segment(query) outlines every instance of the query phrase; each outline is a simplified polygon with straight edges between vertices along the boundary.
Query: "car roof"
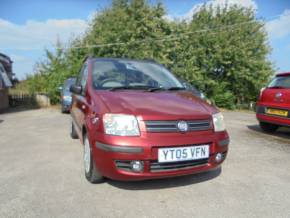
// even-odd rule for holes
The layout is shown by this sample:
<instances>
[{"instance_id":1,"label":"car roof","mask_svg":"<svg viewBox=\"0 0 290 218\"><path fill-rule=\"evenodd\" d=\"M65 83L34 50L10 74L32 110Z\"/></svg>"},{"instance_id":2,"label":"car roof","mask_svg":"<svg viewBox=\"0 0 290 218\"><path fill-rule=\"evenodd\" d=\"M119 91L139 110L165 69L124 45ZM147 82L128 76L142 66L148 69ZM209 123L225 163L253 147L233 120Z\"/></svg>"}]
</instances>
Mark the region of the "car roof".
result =
<instances>
[{"instance_id":1,"label":"car roof","mask_svg":"<svg viewBox=\"0 0 290 218\"><path fill-rule=\"evenodd\" d=\"M89 58L93 60L108 61L132 61L141 62L145 62L158 63L153 59L149 59L151 58L145 59L135 59L131 58L133 59L129 58L115 58L99 57L91 57Z\"/></svg>"},{"instance_id":2,"label":"car roof","mask_svg":"<svg viewBox=\"0 0 290 218\"><path fill-rule=\"evenodd\" d=\"M276 74L276 77L283 76L290 76L290 72L282 72L284 73L280 73Z\"/></svg>"}]
</instances>

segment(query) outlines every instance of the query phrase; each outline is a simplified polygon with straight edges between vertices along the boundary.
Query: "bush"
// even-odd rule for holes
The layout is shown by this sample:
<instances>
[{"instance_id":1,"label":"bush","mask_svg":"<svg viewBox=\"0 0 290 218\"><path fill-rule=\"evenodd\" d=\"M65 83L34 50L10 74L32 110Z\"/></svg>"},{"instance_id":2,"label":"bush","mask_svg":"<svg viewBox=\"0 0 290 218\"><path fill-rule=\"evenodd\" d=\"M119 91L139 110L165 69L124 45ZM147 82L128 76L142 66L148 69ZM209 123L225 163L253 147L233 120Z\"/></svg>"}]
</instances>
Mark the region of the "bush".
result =
<instances>
[{"instance_id":1,"label":"bush","mask_svg":"<svg viewBox=\"0 0 290 218\"><path fill-rule=\"evenodd\" d=\"M231 109L235 109L235 105L236 99L235 95L230 91L226 89L226 85L224 84L220 84L220 86L218 86L215 88L215 92L213 96L212 100L215 104L217 106L221 108Z\"/></svg>"}]
</instances>

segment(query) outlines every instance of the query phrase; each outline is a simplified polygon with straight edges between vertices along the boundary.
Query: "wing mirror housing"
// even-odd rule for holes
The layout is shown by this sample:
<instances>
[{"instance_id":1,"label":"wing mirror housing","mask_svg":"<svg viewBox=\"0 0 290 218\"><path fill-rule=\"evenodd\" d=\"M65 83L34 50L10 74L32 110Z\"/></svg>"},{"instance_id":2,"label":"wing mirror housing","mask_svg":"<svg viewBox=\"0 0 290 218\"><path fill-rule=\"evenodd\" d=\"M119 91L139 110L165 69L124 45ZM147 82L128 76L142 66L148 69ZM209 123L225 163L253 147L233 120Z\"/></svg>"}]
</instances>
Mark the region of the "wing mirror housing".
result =
<instances>
[{"instance_id":1,"label":"wing mirror housing","mask_svg":"<svg viewBox=\"0 0 290 218\"><path fill-rule=\"evenodd\" d=\"M70 92L74 94L80 95L82 92L82 87L78 85L71 85L70 88Z\"/></svg>"}]
</instances>

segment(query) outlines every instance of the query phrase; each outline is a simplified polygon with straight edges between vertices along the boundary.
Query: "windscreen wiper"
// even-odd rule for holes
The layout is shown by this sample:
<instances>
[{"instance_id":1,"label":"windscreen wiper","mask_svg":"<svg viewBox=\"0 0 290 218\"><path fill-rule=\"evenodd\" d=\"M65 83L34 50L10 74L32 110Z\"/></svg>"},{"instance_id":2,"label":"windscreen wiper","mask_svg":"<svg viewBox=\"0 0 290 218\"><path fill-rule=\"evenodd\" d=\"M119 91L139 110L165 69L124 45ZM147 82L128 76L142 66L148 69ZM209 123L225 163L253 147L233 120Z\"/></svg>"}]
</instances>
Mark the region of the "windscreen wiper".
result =
<instances>
[{"instance_id":1,"label":"windscreen wiper","mask_svg":"<svg viewBox=\"0 0 290 218\"><path fill-rule=\"evenodd\" d=\"M133 90L135 89L138 90L146 90L151 87L139 85L137 86L121 86L113 87L108 90L112 91L121 90L127 90L125 89L129 90Z\"/></svg>"},{"instance_id":2,"label":"windscreen wiper","mask_svg":"<svg viewBox=\"0 0 290 218\"><path fill-rule=\"evenodd\" d=\"M174 91L181 90L185 90L185 88L183 87L172 87L168 88L160 87L152 87L154 88L149 88L147 91L151 92L163 90L164 91Z\"/></svg>"},{"instance_id":3,"label":"windscreen wiper","mask_svg":"<svg viewBox=\"0 0 290 218\"><path fill-rule=\"evenodd\" d=\"M129 86L119 86L115 87L109 88L110 91L120 90L125 89L129 89Z\"/></svg>"},{"instance_id":4,"label":"windscreen wiper","mask_svg":"<svg viewBox=\"0 0 290 218\"><path fill-rule=\"evenodd\" d=\"M109 88L110 91L123 90L135 90L133 89L140 90L145 90L149 92L153 92L162 90L165 91L172 91L181 90L185 90L185 88L183 87L172 87L168 88L160 87L154 87L138 85L139 86L120 86Z\"/></svg>"},{"instance_id":5,"label":"windscreen wiper","mask_svg":"<svg viewBox=\"0 0 290 218\"><path fill-rule=\"evenodd\" d=\"M185 90L185 87L171 87L166 89L169 91L174 91L181 90Z\"/></svg>"},{"instance_id":6,"label":"windscreen wiper","mask_svg":"<svg viewBox=\"0 0 290 218\"><path fill-rule=\"evenodd\" d=\"M167 90L165 88L159 87L152 87L146 90L149 92L153 92L161 90Z\"/></svg>"}]
</instances>

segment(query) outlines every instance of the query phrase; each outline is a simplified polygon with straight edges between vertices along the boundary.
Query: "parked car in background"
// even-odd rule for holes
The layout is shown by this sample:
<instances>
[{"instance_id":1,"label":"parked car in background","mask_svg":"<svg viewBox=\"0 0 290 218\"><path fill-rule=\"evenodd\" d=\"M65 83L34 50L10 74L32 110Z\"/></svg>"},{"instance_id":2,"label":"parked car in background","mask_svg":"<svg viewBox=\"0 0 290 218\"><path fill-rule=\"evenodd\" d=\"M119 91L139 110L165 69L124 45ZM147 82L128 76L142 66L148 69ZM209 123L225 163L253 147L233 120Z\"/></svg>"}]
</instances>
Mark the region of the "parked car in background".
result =
<instances>
[{"instance_id":1,"label":"parked car in background","mask_svg":"<svg viewBox=\"0 0 290 218\"><path fill-rule=\"evenodd\" d=\"M257 103L257 111L256 115L258 120L259 120L261 129L267 132L273 132L277 130L281 126L286 126L290 127L290 72L284 73L277 74L267 87L262 89L260 95L259 99Z\"/></svg>"},{"instance_id":2,"label":"parked car in background","mask_svg":"<svg viewBox=\"0 0 290 218\"><path fill-rule=\"evenodd\" d=\"M75 78L67 78L69 79L65 80L64 85L60 88L61 90L61 112L64 113L69 113L71 108L72 98L72 92L71 94L70 89L71 85L75 84L76 80Z\"/></svg>"},{"instance_id":3,"label":"parked car in background","mask_svg":"<svg viewBox=\"0 0 290 218\"><path fill-rule=\"evenodd\" d=\"M12 65L13 61L7 55L0 53L0 111L7 109L9 106L9 104L8 89L12 87L15 77L14 73L12 71Z\"/></svg>"},{"instance_id":4,"label":"parked car in background","mask_svg":"<svg viewBox=\"0 0 290 218\"><path fill-rule=\"evenodd\" d=\"M84 169L86 178L93 183L100 182L105 177L117 180L140 180L180 176L212 170L220 166L225 159L228 151L229 137L224 124L223 116L218 110L187 90L181 82L163 66L151 61L142 61L126 59L96 58L87 58L83 66L75 85L71 87L73 98L71 113L72 118L71 133L72 138L79 138L84 145Z\"/></svg>"}]
</instances>

